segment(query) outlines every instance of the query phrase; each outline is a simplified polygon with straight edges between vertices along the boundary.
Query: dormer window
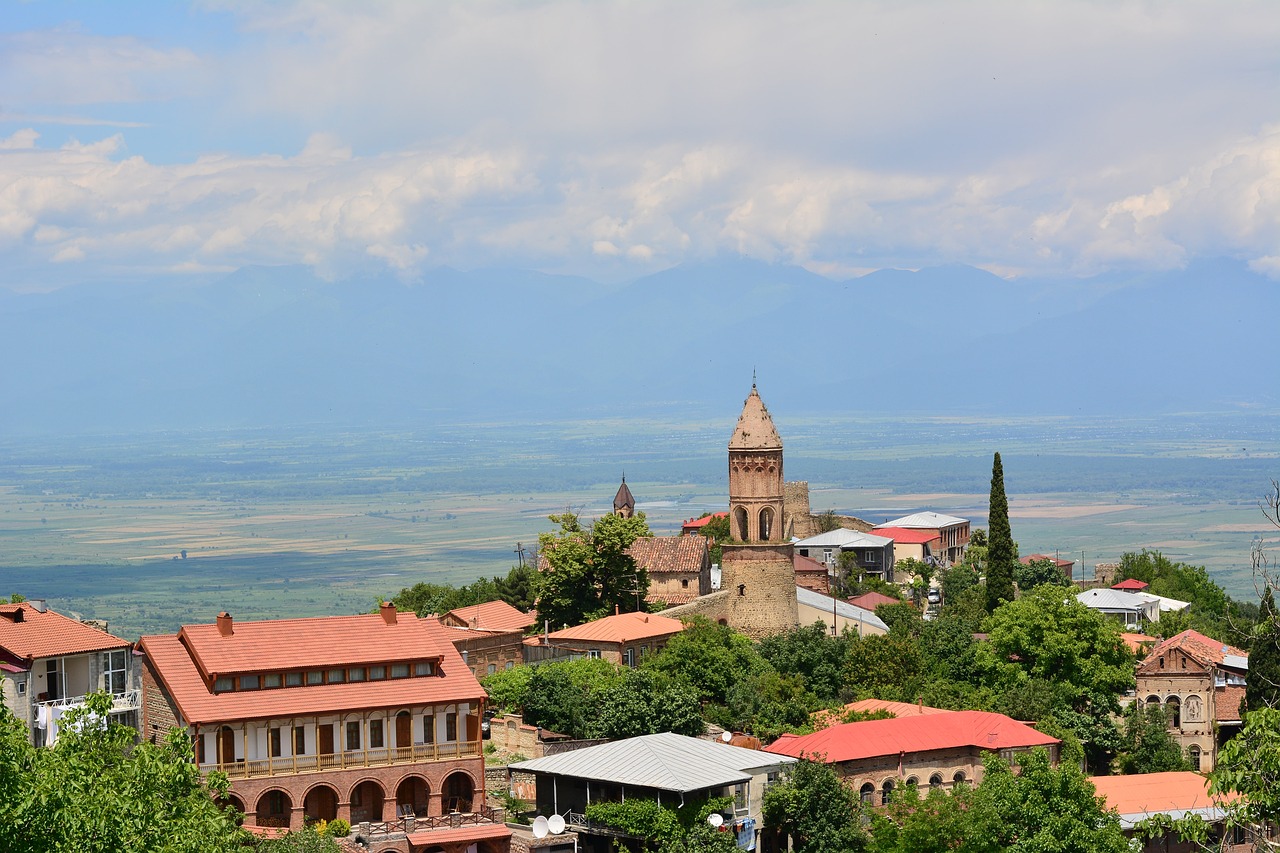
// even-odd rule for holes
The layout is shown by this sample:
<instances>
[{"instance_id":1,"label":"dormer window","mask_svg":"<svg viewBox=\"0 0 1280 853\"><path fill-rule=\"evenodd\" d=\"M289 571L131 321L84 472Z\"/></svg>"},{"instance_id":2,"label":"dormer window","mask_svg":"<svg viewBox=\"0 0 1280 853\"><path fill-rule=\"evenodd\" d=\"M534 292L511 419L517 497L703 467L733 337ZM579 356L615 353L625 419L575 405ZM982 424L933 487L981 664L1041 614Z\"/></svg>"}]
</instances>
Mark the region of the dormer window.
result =
<instances>
[{"instance_id":1,"label":"dormer window","mask_svg":"<svg viewBox=\"0 0 1280 853\"><path fill-rule=\"evenodd\" d=\"M361 682L365 680L365 670L361 667L347 669L347 680L351 682Z\"/></svg>"},{"instance_id":2,"label":"dormer window","mask_svg":"<svg viewBox=\"0 0 1280 853\"><path fill-rule=\"evenodd\" d=\"M386 677L386 668L383 666L373 666L368 669L369 679L372 680L384 680Z\"/></svg>"},{"instance_id":3,"label":"dormer window","mask_svg":"<svg viewBox=\"0 0 1280 853\"><path fill-rule=\"evenodd\" d=\"M229 692L233 690L233 679L230 677L220 677L215 680L213 689L215 693Z\"/></svg>"},{"instance_id":4,"label":"dormer window","mask_svg":"<svg viewBox=\"0 0 1280 853\"><path fill-rule=\"evenodd\" d=\"M244 690L256 690L259 688L260 680L258 675L242 675L239 680L239 689Z\"/></svg>"},{"instance_id":5,"label":"dormer window","mask_svg":"<svg viewBox=\"0 0 1280 853\"><path fill-rule=\"evenodd\" d=\"M328 673L328 683L333 684L345 682L345 669L331 669Z\"/></svg>"},{"instance_id":6,"label":"dormer window","mask_svg":"<svg viewBox=\"0 0 1280 853\"><path fill-rule=\"evenodd\" d=\"M430 662L420 662L415 664L415 675L420 676L429 676L434 674L434 665Z\"/></svg>"},{"instance_id":7,"label":"dormer window","mask_svg":"<svg viewBox=\"0 0 1280 853\"><path fill-rule=\"evenodd\" d=\"M324 673L321 671L309 671L306 675L306 681L308 686L324 684Z\"/></svg>"},{"instance_id":8,"label":"dormer window","mask_svg":"<svg viewBox=\"0 0 1280 853\"><path fill-rule=\"evenodd\" d=\"M303 673L299 672L291 672L285 674L285 682L286 686L291 687L302 686L304 677Z\"/></svg>"},{"instance_id":9,"label":"dormer window","mask_svg":"<svg viewBox=\"0 0 1280 853\"><path fill-rule=\"evenodd\" d=\"M405 678L409 676L409 664L393 664L390 669L391 678Z\"/></svg>"},{"instance_id":10,"label":"dormer window","mask_svg":"<svg viewBox=\"0 0 1280 853\"><path fill-rule=\"evenodd\" d=\"M263 676L263 688L280 688L282 681L282 675L278 673L271 673Z\"/></svg>"}]
</instances>

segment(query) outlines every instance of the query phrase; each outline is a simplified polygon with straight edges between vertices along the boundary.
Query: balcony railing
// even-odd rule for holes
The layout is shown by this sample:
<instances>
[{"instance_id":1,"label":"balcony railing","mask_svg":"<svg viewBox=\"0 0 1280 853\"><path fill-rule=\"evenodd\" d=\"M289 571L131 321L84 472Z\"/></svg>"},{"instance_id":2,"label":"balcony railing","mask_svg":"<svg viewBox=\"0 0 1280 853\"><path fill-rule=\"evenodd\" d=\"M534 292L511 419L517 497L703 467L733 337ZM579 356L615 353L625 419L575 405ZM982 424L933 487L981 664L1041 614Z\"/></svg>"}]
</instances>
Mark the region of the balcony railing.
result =
<instances>
[{"instance_id":1,"label":"balcony railing","mask_svg":"<svg viewBox=\"0 0 1280 853\"><path fill-rule=\"evenodd\" d=\"M408 817L386 822L361 822L354 827L358 834L365 837L398 833L406 833L440 829L458 828L462 826L496 824L502 822L503 811L482 805L477 813L455 813L426 817Z\"/></svg>"},{"instance_id":2,"label":"balcony railing","mask_svg":"<svg viewBox=\"0 0 1280 853\"><path fill-rule=\"evenodd\" d=\"M481 741L465 741L340 752L201 764L201 772L221 771L231 779L242 779L293 774L321 772L351 768L383 766L478 757L483 755Z\"/></svg>"},{"instance_id":3,"label":"balcony railing","mask_svg":"<svg viewBox=\"0 0 1280 853\"><path fill-rule=\"evenodd\" d=\"M140 708L140 690L137 689L111 695L112 703L112 713L136 710ZM72 697L67 697L39 702L36 707L49 709L60 708L64 709L84 703L87 698L86 694Z\"/></svg>"}]
</instances>

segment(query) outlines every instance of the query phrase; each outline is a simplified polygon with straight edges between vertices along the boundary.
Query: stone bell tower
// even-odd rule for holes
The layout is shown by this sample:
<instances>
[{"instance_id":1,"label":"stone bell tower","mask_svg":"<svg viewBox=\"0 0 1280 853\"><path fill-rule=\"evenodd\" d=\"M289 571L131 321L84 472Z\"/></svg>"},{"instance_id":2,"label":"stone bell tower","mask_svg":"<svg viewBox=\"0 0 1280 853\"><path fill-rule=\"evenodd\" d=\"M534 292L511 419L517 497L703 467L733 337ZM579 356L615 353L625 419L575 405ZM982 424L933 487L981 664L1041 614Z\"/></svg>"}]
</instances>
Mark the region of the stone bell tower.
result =
<instances>
[{"instance_id":1,"label":"stone bell tower","mask_svg":"<svg viewBox=\"0 0 1280 853\"><path fill-rule=\"evenodd\" d=\"M783 444L770 415L753 383L728 446L729 468L729 506L732 542L722 545L722 590L728 593L726 619L729 625L755 639L794 628L798 621L792 546L784 533L784 507Z\"/></svg>"}]
</instances>

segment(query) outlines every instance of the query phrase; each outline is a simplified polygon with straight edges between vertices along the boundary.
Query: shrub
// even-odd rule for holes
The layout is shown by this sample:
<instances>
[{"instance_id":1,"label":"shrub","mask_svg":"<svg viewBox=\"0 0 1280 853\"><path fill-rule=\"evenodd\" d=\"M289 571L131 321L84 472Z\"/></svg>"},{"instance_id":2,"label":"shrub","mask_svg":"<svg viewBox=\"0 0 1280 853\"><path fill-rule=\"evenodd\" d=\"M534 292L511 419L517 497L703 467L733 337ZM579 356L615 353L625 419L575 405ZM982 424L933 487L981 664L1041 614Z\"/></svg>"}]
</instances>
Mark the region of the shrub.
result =
<instances>
[{"instance_id":1,"label":"shrub","mask_svg":"<svg viewBox=\"0 0 1280 853\"><path fill-rule=\"evenodd\" d=\"M328 822L323 832L331 838L337 838L349 836L351 830L350 823L344 819L338 818Z\"/></svg>"}]
</instances>

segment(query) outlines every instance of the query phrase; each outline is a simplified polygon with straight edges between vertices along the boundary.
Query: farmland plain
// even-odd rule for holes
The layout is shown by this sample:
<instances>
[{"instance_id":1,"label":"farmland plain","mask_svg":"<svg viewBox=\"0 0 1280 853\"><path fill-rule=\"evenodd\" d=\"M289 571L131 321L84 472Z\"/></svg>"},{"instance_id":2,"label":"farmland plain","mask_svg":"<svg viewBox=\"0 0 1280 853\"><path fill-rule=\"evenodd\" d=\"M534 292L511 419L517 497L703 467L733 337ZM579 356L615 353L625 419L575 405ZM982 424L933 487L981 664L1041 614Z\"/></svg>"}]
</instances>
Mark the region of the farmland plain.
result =
<instances>
[{"instance_id":1,"label":"farmland plain","mask_svg":"<svg viewBox=\"0 0 1280 853\"><path fill-rule=\"evenodd\" d=\"M726 505L725 445L733 420L687 421L674 415L566 422L448 424L400 430L321 427L10 439L0 442L0 592L46 598L56 608L106 620L127 638L208 619L224 608L240 619L367 611L376 599L419 581L464 583L482 575L506 574L522 545L528 558L551 513L571 509L589 517L605 511L623 472L656 534L677 532L680 521ZM1056 553L1089 567L1146 547L1207 568L1234 596L1252 596L1249 554L1254 539L1276 540L1257 506L1271 479L1280 476L1280 414L1233 412L1146 419L777 417L786 445L786 478L809 480L814 512L830 508L878 522L926 507L984 522L992 451L1002 453L1014 532L1022 553Z\"/></svg>"}]
</instances>

